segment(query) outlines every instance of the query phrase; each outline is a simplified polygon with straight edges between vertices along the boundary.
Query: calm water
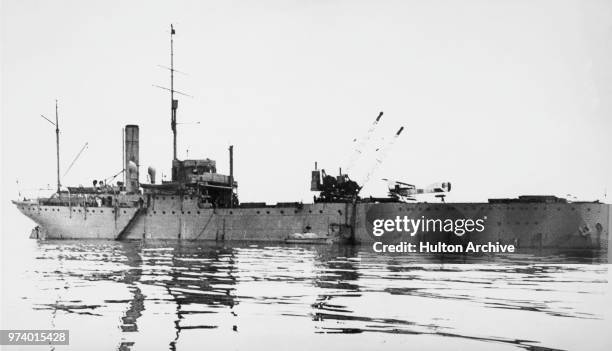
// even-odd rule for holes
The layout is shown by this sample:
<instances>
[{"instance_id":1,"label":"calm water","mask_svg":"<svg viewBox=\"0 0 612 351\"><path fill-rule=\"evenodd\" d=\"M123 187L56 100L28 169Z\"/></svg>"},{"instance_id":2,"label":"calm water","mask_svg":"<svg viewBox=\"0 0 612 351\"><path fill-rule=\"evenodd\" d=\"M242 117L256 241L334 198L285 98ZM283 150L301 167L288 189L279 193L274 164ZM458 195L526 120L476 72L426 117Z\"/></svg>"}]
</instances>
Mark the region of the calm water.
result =
<instances>
[{"instance_id":1,"label":"calm water","mask_svg":"<svg viewBox=\"0 0 612 351\"><path fill-rule=\"evenodd\" d=\"M103 241L27 241L11 265L3 267L3 328L70 329L71 347L55 346L55 350L244 350L301 349L354 350L390 349L447 350L564 349L579 350L612 350L611 321L612 292L609 283L609 266L587 252L582 258L564 259L568 264L558 264L559 256L521 255L496 259L440 260L423 256L378 256L365 248L337 246L225 245L168 242L122 243ZM28 346L27 350L54 348Z\"/></svg>"}]
</instances>

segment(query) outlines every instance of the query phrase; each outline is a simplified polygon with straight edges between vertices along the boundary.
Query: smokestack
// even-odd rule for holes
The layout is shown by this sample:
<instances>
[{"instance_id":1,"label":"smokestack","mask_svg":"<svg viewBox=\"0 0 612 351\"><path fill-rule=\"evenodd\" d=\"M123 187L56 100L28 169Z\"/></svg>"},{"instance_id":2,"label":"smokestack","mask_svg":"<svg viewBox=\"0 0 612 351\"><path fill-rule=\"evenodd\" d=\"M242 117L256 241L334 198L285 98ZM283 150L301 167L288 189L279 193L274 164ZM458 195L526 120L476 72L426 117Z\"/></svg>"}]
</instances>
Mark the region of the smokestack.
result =
<instances>
[{"instance_id":1,"label":"smokestack","mask_svg":"<svg viewBox=\"0 0 612 351\"><path fill-rule=\"evenodd\" d=\"M126 191L129 193L139 192L139 127L136 125L126 125L125 130L125 159Z\"/></svg>"},{"instance_id":2,"label":"smokestack","mask_svg":"<svg viewBox=\"0 0 612 351\"><path fill-rule=\"evenodd\" d=\"M234 186L233 167L233 145L230 145L229 148L229 179L231 191L230 192L230 200L229 198L230 203L230 207L233 207L233 190Z\"/></svg>"}]
</instances>

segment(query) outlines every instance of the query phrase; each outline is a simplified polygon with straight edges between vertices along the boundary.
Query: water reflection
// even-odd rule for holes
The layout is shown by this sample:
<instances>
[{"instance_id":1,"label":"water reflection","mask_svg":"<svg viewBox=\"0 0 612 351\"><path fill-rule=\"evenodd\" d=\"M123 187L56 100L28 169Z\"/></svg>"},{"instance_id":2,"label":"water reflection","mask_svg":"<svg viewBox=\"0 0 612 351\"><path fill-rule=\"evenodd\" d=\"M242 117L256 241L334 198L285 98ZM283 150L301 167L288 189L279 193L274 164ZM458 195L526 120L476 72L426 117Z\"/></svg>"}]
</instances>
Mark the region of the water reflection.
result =
<instances>
[{"instance_id":1,"label":"water reflection","mask_svg":"<svg viewBox=\"0 0 612 351\"><path fill-rule=\"evenodd\" d=\"M49 311L49 319L60 313L80 315L82 321L117 316L119 336L115 346L120 350L149 349L153 339L163 338L157 348L175 350L197 349L204 340L210 345L266 349L249 344L255 339L263 345L292 336L313 343L295 347L299 349L319 343L325 349L339 344L333 335L345 335L341 345L359 349L373 340L398 348L411 339L418 345L447 345L451 348L490 349L494 348L545 349L572 349L574 340L559 340L556 326L574 328L587 336L603 329L607 322L598 305L610 296L606 276L608 267L598 253L565 253L543 252L509 256L487 257L379 256L359 247L347 246L267 246L246 244L227 246L212 243L178 242L88 242L48 241L39 243L35 277L46 282L38 286L41 290L56 292L32 298L32 309ZM70 333L89 330L88 324L73 324ZM521 324L527 319L542 326L539 330L526 328ZM607 342L606 336L599 335L599 341Z\"/></svg>"}]
</instances>

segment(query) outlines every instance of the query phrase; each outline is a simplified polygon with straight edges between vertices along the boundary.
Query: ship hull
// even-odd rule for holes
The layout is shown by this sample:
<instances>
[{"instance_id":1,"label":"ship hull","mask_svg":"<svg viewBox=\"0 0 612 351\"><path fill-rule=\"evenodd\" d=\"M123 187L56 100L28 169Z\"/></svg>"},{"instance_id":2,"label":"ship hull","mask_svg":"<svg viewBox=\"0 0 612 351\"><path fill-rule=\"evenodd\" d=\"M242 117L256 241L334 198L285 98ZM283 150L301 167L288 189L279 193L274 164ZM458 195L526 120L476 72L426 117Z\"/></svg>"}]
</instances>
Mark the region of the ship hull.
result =
<instances>
[{"instance_id":1,"label":"ship hull","mask_svg":"<svg viewBox=\"0 0 612 351\"><path fill-rule=\"evenodd\" d=\"M456 243L472 242L477 243L497 242L514 244L519 247L592 248L608 248L612 211L609 204L595 203L522 203L502 204L480 203L320 203L289 206L271 206L251 208L199 208L196 201L187 197L181 199L176 196L156 196L143 208L131 208L46 206L25 202L15 202L18 209L38 224L39 228L35 237L53 239L96 239L131 240L156 239L237 241L300 242L291 235L298 233L315 233L322 242L367 243L382 241L389 243L422 241ZM386 234L380 237L373 235L373 220L395 218L455 220L483 220L483 230L460 235L439 230L421 230L416 233L400 233Z\"/></svg>"}]
</instances>

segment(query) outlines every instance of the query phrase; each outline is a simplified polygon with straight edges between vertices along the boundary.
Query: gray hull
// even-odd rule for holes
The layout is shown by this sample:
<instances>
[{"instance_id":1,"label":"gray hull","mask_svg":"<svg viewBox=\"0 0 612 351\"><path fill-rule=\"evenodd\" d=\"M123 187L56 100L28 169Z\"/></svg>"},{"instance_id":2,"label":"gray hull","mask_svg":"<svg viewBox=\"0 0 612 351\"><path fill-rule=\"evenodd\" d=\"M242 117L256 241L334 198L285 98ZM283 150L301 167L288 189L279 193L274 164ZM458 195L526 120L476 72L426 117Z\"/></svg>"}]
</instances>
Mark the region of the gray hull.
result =
<instances>
[{"instance_id":1,"label":"gray hull","mask_svg":"<svg viewBox=\"0 0 612 351\"><path fill-rule=\"evenodd\" d=\"M33 236L51 239L115 239L124 240L159 239L237 241L288 241L291 234L304 232L315 233L329 242L370 243L383 239L372 235L372 223L373 219L402 217L434 219L483 218L485 223L483 232L473 232L459 237L449 232L423 231L413 236L404 233L384 238L388 242L416 242L421 241L461 243L469 240L475 243L499 242L504 243L513 243L520 247L593 248L607 248L610 237L610 227L612 220L612 211L609 204L593 203L562 203L556 204L534 203L496 204L486 203L448 203L444 204L416 203L319 203L285 207L203 209L198 207L195 200L173 196L160 196L149 203L148 208L133 208L44 206L28 202L14 202L19 210L38 224L40 229Z\"/></svg>"}]
</instances>

